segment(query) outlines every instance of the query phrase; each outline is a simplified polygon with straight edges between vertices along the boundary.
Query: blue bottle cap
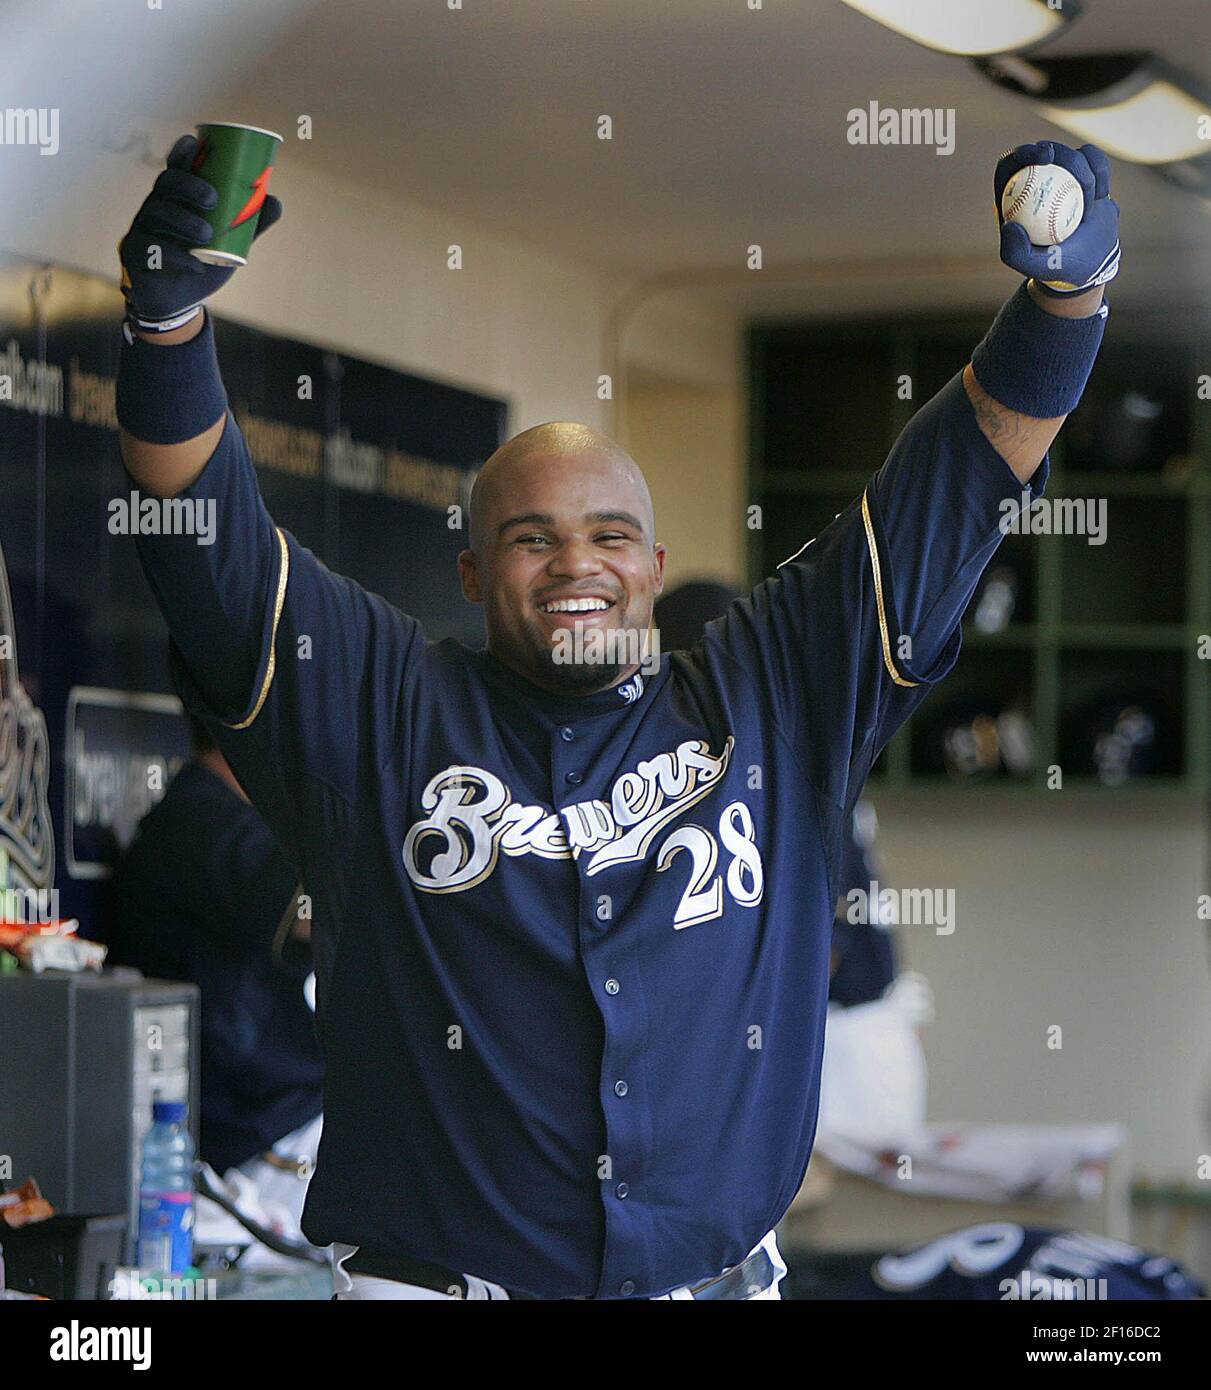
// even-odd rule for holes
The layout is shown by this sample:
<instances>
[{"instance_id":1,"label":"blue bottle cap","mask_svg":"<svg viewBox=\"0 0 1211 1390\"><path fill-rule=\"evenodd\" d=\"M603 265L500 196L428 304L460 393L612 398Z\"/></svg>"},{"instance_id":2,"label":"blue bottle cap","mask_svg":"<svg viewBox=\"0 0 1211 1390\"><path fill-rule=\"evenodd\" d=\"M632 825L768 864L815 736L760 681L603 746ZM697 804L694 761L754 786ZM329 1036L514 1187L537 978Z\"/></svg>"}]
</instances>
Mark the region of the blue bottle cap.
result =
<instances>
[{"instance_id":1,"label":"blue bottle cap","mask_svg":"<svg viewBox=\"0 0 1211 1390\"><path fill-rule=\"evenodd\" d=\"M184 1124L187 1113L187 1103L183 1101L172 1101L156 1100L153 1104L153 1122L163 1122Z\"/></svg>"}]
</instances>

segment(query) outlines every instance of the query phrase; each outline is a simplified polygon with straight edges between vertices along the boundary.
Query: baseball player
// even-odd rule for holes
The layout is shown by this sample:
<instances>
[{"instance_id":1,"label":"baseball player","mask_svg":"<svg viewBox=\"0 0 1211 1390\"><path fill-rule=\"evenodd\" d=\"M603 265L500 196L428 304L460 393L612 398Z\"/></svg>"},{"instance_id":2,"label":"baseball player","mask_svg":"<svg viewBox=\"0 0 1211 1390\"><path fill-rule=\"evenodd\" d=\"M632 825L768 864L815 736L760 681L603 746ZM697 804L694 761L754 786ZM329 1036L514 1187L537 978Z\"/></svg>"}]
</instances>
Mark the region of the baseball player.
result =
<instances>
[{"instance_id":1,"label":"baseball player","mask_svg":"<svg viewBox=\"0 0 1211 1390\"><path fill-rule=\"evenodd\" d=\"M832 961L829 994L830 1003L846 1007L880 1000L897 975L896 953L889 920L880 920L878 912L868 913L869 921L849 922L850 903L847 896L853 888L868 894L870 884L879 877L875 847L878 817L870 801L860 800L848 820L840 848L839 890L832 932ZM665 591L653 606L653 622L660 635L661 649L670 652L694 647L700 640L707 622L722 616L740 592L714 580L691 580Z\"/></svg>"},{"instance_id":2,"label":"baseball player","mask_svg":"<svg viewBox=\"0 0 1211 1390\"><path fill-rule=\"evenodd\" d=\"M217 543L179 534L140 537L142 563L171 630L181 683L312 894L317 931L318 1027L325 1060L325 1125L302 1226L313 1244L333 1244L338 1297L774 1298L784 1270L772 1233L803 1179L814 1131L840 841L872 759L958 656L962 612L1001 537L1003 509L1043 490L1048 446L1080 397L1104 331L1103 285L1118 269L1117 219L1106 157L1095 147L1019 146L996 166L996 191L1023 164L1062 162L1082 183L1084 220L1063 247L1063 271L1012 222L1001 229L1001 257L1024 277L961 373L918 411L860 497L683 653L641 662L627 638L646 630L666 564L643 474L618 444L584 425L551 422L515 436L485 463L473 489L468 546L458 560L463 593L486 613L487 650L427 641L412 618L329 570L266 514L246 444L227 407L205 303L231 273L187 254L208 237L215 190L190 171L196 142L182 137L120 247L127 307L117 401L125 463L136 489L215 504ZM267 198L260 231L281 214Z\"/></svg>"}]
</instances>

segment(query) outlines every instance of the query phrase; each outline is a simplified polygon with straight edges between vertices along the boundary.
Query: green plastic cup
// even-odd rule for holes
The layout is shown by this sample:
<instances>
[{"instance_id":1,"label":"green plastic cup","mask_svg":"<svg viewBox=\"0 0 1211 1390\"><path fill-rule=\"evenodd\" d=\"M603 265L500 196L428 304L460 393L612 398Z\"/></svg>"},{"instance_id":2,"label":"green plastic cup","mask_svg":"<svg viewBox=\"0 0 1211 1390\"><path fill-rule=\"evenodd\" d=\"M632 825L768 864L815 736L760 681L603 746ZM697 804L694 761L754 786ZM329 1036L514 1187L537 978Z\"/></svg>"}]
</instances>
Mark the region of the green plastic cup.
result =
<instances>
[{"instance_id":1,"label":"green plastic cup","mask_svg":"<svg viewBox=\"0 0 1211 1390\"><path fill-rule=\"evenodd\" d=\"M210 265L245 265L254 236L260 213L269 185L273 165L282 137L274 132L233 122L213 122L197 125L199 149L191 170L215 186L220 197L217 206L206 215L215 230L209 242L191 249L191 254Z\"/></svg>"}]
</instances>

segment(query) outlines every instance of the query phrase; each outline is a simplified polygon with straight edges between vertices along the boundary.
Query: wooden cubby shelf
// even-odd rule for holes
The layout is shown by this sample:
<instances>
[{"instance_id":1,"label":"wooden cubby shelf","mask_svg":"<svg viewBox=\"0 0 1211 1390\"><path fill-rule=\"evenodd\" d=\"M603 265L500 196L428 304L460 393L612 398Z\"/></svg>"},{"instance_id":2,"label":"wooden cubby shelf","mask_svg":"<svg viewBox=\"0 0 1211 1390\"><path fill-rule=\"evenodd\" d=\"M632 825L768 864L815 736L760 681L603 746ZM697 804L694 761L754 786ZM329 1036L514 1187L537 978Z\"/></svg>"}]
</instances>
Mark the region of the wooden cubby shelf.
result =
<instances>
[{"instance_id":1,"label":"wooden cubby shelf","mask_svg":"<svg viewBox=\"0 0 1211 1390\"><path fill-rule=\"evenodd\" d=\"M1117 308L1085 396L1053 447L1050 497L1085 497L1105 501L1105 543L1091 546L1083 536L1011 536L1002 544L985 578L1001 567L996 595L978 591L964 619L964 648L954 671L885 750L871 775L871 790L919 791L990 789L1030 793L1046 787L1050 767L1062 769L1064 786L1107 796L1129 790L1203 797L1211 794L1211 661L1199 656L1200 638L1211 636L1211 405L1198 399L1198 376L1211 372L1211 330L1195 318L1177 319ZM750 532L750 579L756 584L857 496L915 410L960 371L992 319L990 315L754 324L749 331L749 500L762 505L763 529Z\"/></svg>"}]
</instances>

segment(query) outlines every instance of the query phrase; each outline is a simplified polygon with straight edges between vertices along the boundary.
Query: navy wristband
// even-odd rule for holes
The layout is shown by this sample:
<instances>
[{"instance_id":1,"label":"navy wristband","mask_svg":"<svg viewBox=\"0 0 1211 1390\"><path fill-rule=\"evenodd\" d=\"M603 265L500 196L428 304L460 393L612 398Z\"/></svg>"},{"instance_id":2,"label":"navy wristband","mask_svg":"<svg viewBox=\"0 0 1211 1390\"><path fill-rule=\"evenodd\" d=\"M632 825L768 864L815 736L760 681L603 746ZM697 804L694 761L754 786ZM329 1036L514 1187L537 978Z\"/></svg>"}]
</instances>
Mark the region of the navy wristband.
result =
<instances>
[{"instance_id":1,"label":"navy wristband","mask_svg":"<svg viewBox=\"0 0 1211 1390\"><path fill-rule=\"evenodd\" d=\"M1068 414L1078 404L1091 371L1104 334L1108 305L1103 304L1095 314L1082 318L1065 318L1048 313L1034 302L1024 281L1017 292L1003 305L991 327L972 355L972 366L977 382L989 396L1008 408L1033 418L1048 419Z\"/></svg>"},{"instance_id":2,"label":"navy wristband","mask_svg":"<svg viewBox=\"0 0 1211 1390\"><path fill-rule=\"evenodd\" d=\"M170 345L154 345L134 336L132 342L124 332L116 388L116 412L120 425L132 436L150 443L171 444L189 440L206 431L225 414L228 399L218 367L212 324L208 312L201 332L186 342Z\"/></svg>"}]
</instances>

